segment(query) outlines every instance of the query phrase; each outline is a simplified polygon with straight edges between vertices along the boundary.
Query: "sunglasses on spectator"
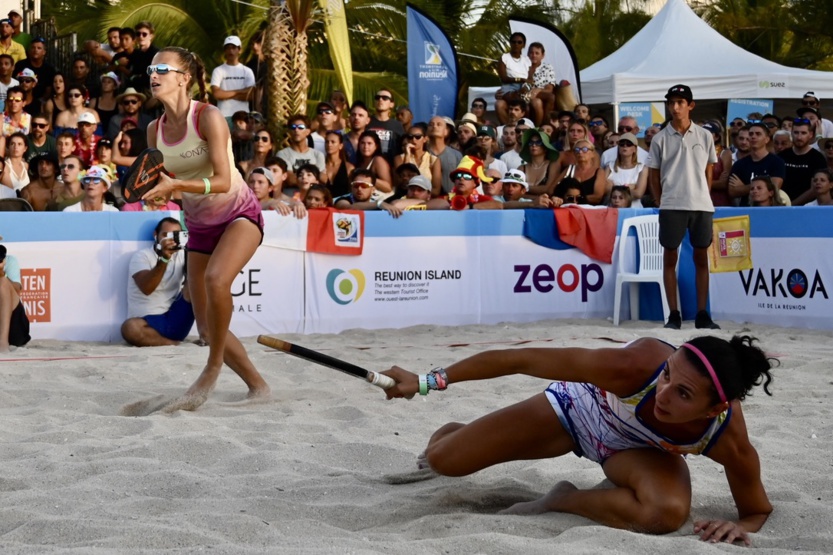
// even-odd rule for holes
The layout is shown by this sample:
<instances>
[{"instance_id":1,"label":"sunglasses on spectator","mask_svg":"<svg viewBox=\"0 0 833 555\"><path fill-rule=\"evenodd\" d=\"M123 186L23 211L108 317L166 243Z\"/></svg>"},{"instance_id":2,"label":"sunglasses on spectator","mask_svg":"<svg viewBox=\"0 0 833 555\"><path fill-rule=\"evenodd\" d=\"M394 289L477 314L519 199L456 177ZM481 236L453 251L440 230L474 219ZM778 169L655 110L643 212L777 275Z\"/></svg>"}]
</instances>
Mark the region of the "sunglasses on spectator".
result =
<instances>
[{"instance_id":1,"label":"sunglasses on spectator","mask_svg":"<svg viewBox=\"0 0 833 555\"><path fill-rule=\"evenodd\" d=\"M36 82L35 79L29 78L21 78L20 81L22 83L34 83Z\"/></svg>"},{"instance_id":2,"label":"sunglasses on spectator","mask_svg":"<svg viewBox=\"0 0 833 555\"><path fill-rule=\"evenodd\" d=\"M818 105L818 101L816 100L802 100L801 105L806 106L813 107Z\"/></svg>"},{"instance_id":3,"label":"sunglasses on spectator","mask_svg":"<svg viewBox=\"0 0 833 555\"><path fill-rule=\"evenodd\" d=\"M759 124L763 123L761 120L757 119L749 119L748 121L747 119L747 124Z\"/></svg>"},{"instance_id":4,"label":"sunglasses on spectator","mask_svg":"<svg viewBox=\"0 0 833 555\"><path fill-rule=\"evenodd\" d=\"M121 104L124 105L135 105L139 103L140 102L136 99L125 99L127 100L123 100Z\"/></svg>"},{"instance_id":5,"label":"sunglasses on spectator","mask_svg":"<svg viewBox=\"0 0 833 555\"><path fill-rule=\"evenodd\" d=\"M380 100L391 101L392 99L392 97L388 95L382 95L378 94L374 96L375 101L376 100Z\"/></svg>"},{"instance_id":6,"label":"sunglasses on spectator","mask_svg":"<svg viewBox=\"0 0 833 555\"><path fill-rule=\"evenodd\" d=\"M77 168L76 167L74 164L60 164L59 167L59 169L63 170L64 169L68 169L72 170Z\"/></svg>"},{"instance_id":7,"label":"sunglasses on spectator","mask_svg":"<svg viewBox=\"0 0 833 555\"><path fill-rule=\"evenodd\" d=\"M7 101L10 102L23 102L23 98L8 98Z\"/></svg>"},{"instance_id":8,"label":"sunglasses on spectator","mask_svg":"<svg viewBox=\"0 0 833 555\"><path fill-rule=\"evenodd\" d=\"M67 95L71 98L79 98L84 96L83 94L79 93L71 93Z\"/></svg>"},{"instance_id":9,"label":"sunglasses on spectator","mask_svg":"<svg viewBox=\"0 0 833 555\"><path fill-rule=\"evenodd\" d=\"M572 150L576 153L585 153L591 150L593 150L589 147L586 146L582 147L576 147Z\"/></svg>"},{"instance_id":10,"label":"sunglasses on spectator","mask_svg":"<svg viewBox=\"0 0 833 555\"><path fill-rule=\"evenodd\" d=\"M287 127L291 130L304 130L308 127L304 124L291 124Z\"/></svg>"},{"instance_id":11,"label":"sunglasses on spectator","mask_svg":"<svg viewBox=\"0 0 833 555\"><path fill-rule=\"evenodd\" d=\"M823 147L824 150L833 149L833 142L828 142L824 144Z\"/></svg>"},{"instance_id":12,"label":"sunglasses on spectator","mask_svg":"<svg viewBox=\"0 0 833 555\"><path fill-rule=\"evenodd\" d=\"M793 124L800 124L798 125L805 124L811 124L810 120L806 118L796 118L794 119L793 120Z\"/></svg>"},{"instance_id":13,"label":"sunglasses on spectator","mask_svg":"<svg viewBox=\"0 0 833 555\"><path fill-rule=\"evenodd\" d=\"M620 133L625 132L632 132L634 128L633 126L620 126L622 125L618 126L618 130Z\"/></svg>"},{"instance_id":14,"label":"sunglasses on spectator","mask_svg":"<svg viewBox=\"0 0 833 555\"><path fill-rule=\"evenodd\" d=\"M32 123L33 127L40 129L45 129L49 127L49 125L48 123L44 123L34 122Z\"/></svg>"},{"instance_id":15,"label":"sunglasses on spectator","mask_svg":"<svg viewBox=\"0 0 833 555\"><path fill-rule=\"evenodd\" d=\"M634 143L624 140L618 142L618 146L621 147L631 147L636 146L632 144Z\"/></svg>"},{"instance_id":16,"label":"sunglasses on spectator","mask_svg":"<svg viewBox=\"0 0 833 555\"><path fill-rule=\"evenodd\" d=\"M255 136L255 141L260 141L266 143L271 141L270 137L266 135L259 135Z\"/></svg>"},{"instance_id":17,"label":"sunglasses on spectator","mask_svg":"<svg viewBox=\"0 0 833 555\"><path fill-rule=\"evenodd\" d=\"M407 134L403 137L407 140L418 140L424 138L424 134Z\"/></svg>"},{"instance_id":18,"label":"sunglasses on spectator","mask_svg":"<svg viewBox=\"0 0 833 555\"><path fill-rule=\"evenodd\" d=\"M528 146L533 147L533 146L540 147L544 145L543 141L539 139L537 140L531 140L527 142Z\"/></svg>"},{"instance_id":19,"label":"sunglasses on spectator","mask_svg":"<svg viewBox=\"0 0 833 555\"><path fill-rule=\"evenodd\" d=\"M589 127L596 127L601 125L605 125L603 121L592 121L588 123Z\"/></svg>"},{"instance_id":20,"label":"sunglasses on spectator","mask_svg":"<svg viewBox=\"0 0 833 555\"><path fill-rule=\"evenodd\" d=\"M770 129L773 129L778 127L778 125L772 122L763 122L766 127Z\"/></svg>"},{"instance_id":21,"label":"sunglasses on spectator","mask_svg":"<svg viewBox=\"0 0 833 555\"><path fill-rule=\"evenodd\" d=\"M466 172L459 171L451 174L451 179L454 180L461 179L469 181L474 179L472 175Z\"/></svg>"},{"instance_id":22,"label":"sunglasses on spectator","mask_svg":"<svg viewBox=\"0 0 833 555\"><path fill-rule=\"evenodd\" d=\"M742 127L746 124L745 123L744 121L735 121L731 124L733 128L734 127Z\"/></svg>"},{"instance_id":23,"label":"sunglasses on spectator","mask_svg":"<svg viewBox=\"0 0 833 555\"><path fill-rule=\"evenodd\" d=\"M572 195L564 197L564 202L567 203L578 203L578 200L582 197L580 196Z\"/></svg>"},{"instance_id":24,"label":"sunglasses on spectator","mask_svg":"<svg viewBox=\"0 0 833 555\"><path fill-rule=\"evenodd\" d=\"M329 115L334 113L333 110L329 109L322 109L318 111L319 116L320 115Z\"/></svg>"},{"instance_id":25,"label":"sunglasses on spectator","mask_svg":"<svg viewBox=\"0 0 833 555\"><path fill-rule=\"evenodd\" d=\"M373 187L373 184L362 181L353 181L351 184L352 187L364 189Z\"/></svg>"},{"instance_id":26,"label":"sunglasses on spectator","mask_svg":"<svg viewBox=\"0 0 833 555\"><path fill-rule=\"evenodd\" d=\"M99 184L103 181L99 178L85 178L82 182L86 184L91 184L89 183L95 184Z\"/></svg>"},{"instance_id":27,"label":"sunglasses on spectator","mask_svg":"<svg viewBox=\"0 0 833 555\"><path fill-rule=\"evenodd\" d=\"M150 36L150 33L148 32L139 32L138 31L137 36L144 37Z\"/></svg>"},{"instance_id":28,"label":"sunglasses on spectator","mask_svg":"<svg viewBox=\"0 0 833 555\"><path fill-rule=\"evenodd\" d=\"M154 72L160 75L164 75L172 71L177 73L184 74L188 74L184 71L174 67L167 64L158 64L156 65L151 65L147 67L147 75L151 76Z\"/></svg>"}]
</instances>

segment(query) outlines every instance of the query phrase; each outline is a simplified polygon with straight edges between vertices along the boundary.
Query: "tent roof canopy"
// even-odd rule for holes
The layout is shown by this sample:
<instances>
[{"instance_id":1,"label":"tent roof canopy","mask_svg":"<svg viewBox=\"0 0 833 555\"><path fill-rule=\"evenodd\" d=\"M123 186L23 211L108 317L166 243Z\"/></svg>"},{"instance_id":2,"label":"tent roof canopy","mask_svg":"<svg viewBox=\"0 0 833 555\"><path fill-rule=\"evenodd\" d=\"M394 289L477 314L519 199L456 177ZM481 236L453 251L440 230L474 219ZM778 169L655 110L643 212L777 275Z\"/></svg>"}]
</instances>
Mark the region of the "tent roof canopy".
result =
<instances>
[{"instance_id":1,"label":"tent roof canopy","mask_svg":"<svg viewBox=\"0 0 833 555\"><path fill-rule=\"evenodd\" d=\"M833 97L833 73L792 68L775 63L755 55L737 46L721 35L694 13L684 0L669 0L661 11L641 30L616 52L581 71L582 101L589 104L654 101L663 100L668 88L680 82L691 86L695 99L762 98L801 98L805 92L813 90L823 99Z\"/></svg>"}]
</instances>

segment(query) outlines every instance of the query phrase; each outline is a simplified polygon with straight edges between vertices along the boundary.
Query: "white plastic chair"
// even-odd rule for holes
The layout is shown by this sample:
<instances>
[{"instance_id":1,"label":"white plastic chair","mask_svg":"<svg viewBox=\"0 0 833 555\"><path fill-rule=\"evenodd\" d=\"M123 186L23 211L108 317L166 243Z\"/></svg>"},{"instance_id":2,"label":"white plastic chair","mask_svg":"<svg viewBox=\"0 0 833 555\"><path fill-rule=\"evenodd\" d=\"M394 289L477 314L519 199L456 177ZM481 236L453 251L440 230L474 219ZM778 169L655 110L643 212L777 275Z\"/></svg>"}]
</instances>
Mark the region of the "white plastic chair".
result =
<instances>
[{"instance_id":1,"label":"white plastic chair","mask_svg":"<svg viewBox=\"0 0 833 555\"><path fill-rule=\"evenodd\" d=\"M659 232L658 215L649 215L628 218L623 221L619 242L618 257L618 264L614 305L613 325L618 326L620 320L621 298L622 284L629 282L629 291L631 318L635 320L639 319L639 283L654 282L659 285L662 304L664 321L667 321L670 315L663 278L663 262L664 250L659 241ZM628 235L631 228L635 228L636 232L639 265L636 273L627 271L626 246L628 242Z\"/></svg>"}]
</instances>

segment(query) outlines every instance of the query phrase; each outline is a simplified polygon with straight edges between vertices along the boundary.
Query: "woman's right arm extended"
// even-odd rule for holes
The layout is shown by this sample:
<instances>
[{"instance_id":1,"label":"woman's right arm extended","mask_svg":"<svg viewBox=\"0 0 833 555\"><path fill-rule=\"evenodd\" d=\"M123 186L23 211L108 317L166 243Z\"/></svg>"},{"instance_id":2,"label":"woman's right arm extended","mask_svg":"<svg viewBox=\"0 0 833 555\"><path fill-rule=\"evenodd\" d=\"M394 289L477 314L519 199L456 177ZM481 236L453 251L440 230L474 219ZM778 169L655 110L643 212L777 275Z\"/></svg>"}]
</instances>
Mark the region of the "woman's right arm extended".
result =
<instances>
[{"instance_id":1,"label":"woman's right arm extended","mask_svg":"<svg viewBox=\"0 0 833 555\"><path fill-rule=\"evenodd\" d=\"M591 383L617 395L626 396L631 394L648 379L672 352L673 348L655 339L648 338L638 340L623 348L529 348L486 351L457 362L445 368L449 383L487 379L516 374L523 374L552 381L557 380ZM397 380L397 386L387 391L389 398L412 395L419 391L418 376L401 368L395 366L383 373Z\"/></svg>"}]
</instances>

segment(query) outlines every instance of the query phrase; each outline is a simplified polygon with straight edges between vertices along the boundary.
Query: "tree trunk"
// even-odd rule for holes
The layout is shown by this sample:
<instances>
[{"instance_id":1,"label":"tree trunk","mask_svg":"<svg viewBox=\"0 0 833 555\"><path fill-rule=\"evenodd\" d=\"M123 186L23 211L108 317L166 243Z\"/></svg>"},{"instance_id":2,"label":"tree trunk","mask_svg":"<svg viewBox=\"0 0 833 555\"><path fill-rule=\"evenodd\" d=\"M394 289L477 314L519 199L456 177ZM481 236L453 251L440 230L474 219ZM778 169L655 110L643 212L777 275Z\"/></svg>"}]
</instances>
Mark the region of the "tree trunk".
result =
<instances>
[{"instance_id":1,"label":"tree trunk","mask_svg":"<svg viewBox=\"0 0 833 555\"><path fill-rule=\"evenodd\" d=\"M272 5L270 12L270 22L264 37L264 48L268 61L269 72L267 80L268 116L268 126L276 144L286 146L286 119L292 115L299 113L305 114L309 85L307 55L308 41L306 27L299 29L295 27L287 2L279 5Z\"/></svg>"}]
</instances>

